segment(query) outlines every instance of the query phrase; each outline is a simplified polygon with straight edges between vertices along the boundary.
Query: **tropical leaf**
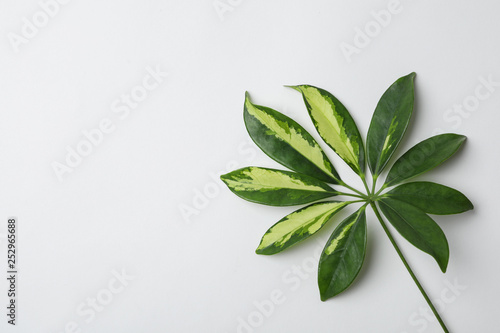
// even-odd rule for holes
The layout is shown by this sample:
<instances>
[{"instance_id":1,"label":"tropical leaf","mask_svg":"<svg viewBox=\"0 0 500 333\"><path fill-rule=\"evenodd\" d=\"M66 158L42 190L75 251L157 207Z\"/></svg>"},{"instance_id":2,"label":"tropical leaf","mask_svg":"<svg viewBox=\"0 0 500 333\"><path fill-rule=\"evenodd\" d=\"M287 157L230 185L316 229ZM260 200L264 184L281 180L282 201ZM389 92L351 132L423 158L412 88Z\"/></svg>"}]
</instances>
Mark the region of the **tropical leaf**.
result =
<instances>
[{"instance_id":1,"label":"tropical leaf","mask_svg":"<svg viewBox=\"0 0 500 333\"><path fill-rule=\"evenodd\" d=\"M338 212L348 205L348 202L331 201L327 202L316 203L300 209L286 216L270 228L264 235L256 251L257 254L271 255L280 252L293 245L309 237L318 231Z\"/></svg>"},{"instance_id":2,"label":"tropical leaf","mask_svg":"<svg viewBox=\"0 0 500 333\"><path fill-rule=\"evenodd\" d=\"M362 266L365 257L367 237L366 226L365 205L356 212L339 224L332 234L325 247L320 258L318 272L318 282L321 298L324 301L342 292L350 286L358 274Z\"/></svg>"},{"instance_id":3,"label":"tropical leaf","mask_svg":"<svg viewBox=\"0 0 500 333\"><path fill-rule=\"evenodd\" d=\"M337 195L337 192L323 182L312 177L292 172L256 167L246 167L221 176L221 180L226 184L233 193L246 200L257 203L275 206L285 206L305 204L321 199Z\"/></svg>"},{"instance_id":4,"label":"tropical leaf","mask_svg":"<svg viewBox=\"0 0 500 333\"><path fill-rule=\"evenodd\" d=\"M388 192L384 194L384 196L406 202L420 209L426 213L439 215L456 214L464 212L473 209L473 205L467 197L460 192L452 188L442 185L430 182L412 182L400 185Z\"/></svg>"},{"instance_id":5,"label":"tropical leaf","mask_svg":"<svg viewBox=\"0 0 500 333\"><path fill-rule=\"evenodd\" d=\"M373 175L376 178L384 168L395 151L406 131L413 111L414 93L414 82L415 72L400 78L388 88L379 101L373 115L370 125L367 137L367 156L368 164Z\"/></svg>"},{"instance_id":6,"label":"tropical leaf","mask_svg":"<svg viewBox=\"0 0 500 333\"><path fill-rule=\"evenodd\" d=\"M410 149L395 162L389 172L385 182L385 186L392 186L406 180L426 172L445 162L449 158L460 148L466 139L466 136L448 133L434 136L419 143Z\"/></svg>"},{"instance_id":7,"label":"tropical leaf","mask_svg":"<svg viewBox=\"0 0 500 333\"><path fill-rule=\"evenodd\" d=\"M365 157L364 147L362 139L358 129L353 119L348 111L344 106L337 98L327 91L310 85L291 86L290 87L302 93L303 98L310 116L318 132L325 142L359 175L364 175Z\"/></svg>"},{"instance_id":8,"label":"tropical leaf","mask_svg":"<svg viewBox=\"0 0 500 333\"><path fill-rule=\"evenodd\" d=\"M246 200L268 205L283 206L304 204L314 202L287 215L267 230L256 250L258 254L271 255L282 251L300 242L316 233L328 223L338 212L351 203L360 202L365 203L359 210L345 219L335 228L321 254L318 270L318 283L322 302L346 290L353 282L360 271L365 257L367 237L366 206L371 206L384 231L399 255L445 332L449 331L409 265L380 212L408 242L434 258L443 272L447 269L449 258L449 246L443 231L428 214L454 214L473 209L472 203L459 191L442 185L429 182L400 183L436 167L452 156L462 146L465 136L453 134L438 135L418 143L399 158L388 172L385 183L377 189L377 180L394 155L408 127L413 110L415 72L395 81L385 92L378 102L371 121L365 146L353 119L347 110L337 98L325 90L309 85L300 85L291 87L301 93L310 116L320 136L360 177L366 192L361 191L342 181L321 147L305 129L293 120L275 110L262 106L252 104L247 92L244 105L244 119L248 132L256 144L270 157L295 172L255 167L243 168L221 176L231 191ZM330 201L313 202L336 195L349 196L357 198L349 202ZM366 160L372 175L371 189L365 175ZM334 184L347 188L348 192L336 191L326 183ZM384 194L386 187L397 185Z\"/></svg>"},{"instance_id":9,"label":"tropical leaf","mask_svg":"<svg viewBox=\"0 0 500 333\"><path fill-rule=\"evenodd\" d=\"M449 261L449 247L446 237L441 229L432 218L431 218L421 210L405 202L388 198L383 198L379 201L381 210L388 220L404 238L416 247L434 257L442 271L445 272Z\"/></svg>"},{"instance_id":10,"label":"tropical leaf","mask_svg":"<svg viewBox=\"0 0 500 333\"><path fill-rule=\"evenodd\" d=\"M340 178L333 166L320 146L308 132L300 125L290 118L270 108L252 104L247 92L244 107L244 116L245 124L249 134L254 142L271 158L294 171L308 175L330 183L337 183Z\"/></svg>"}]
</instances>

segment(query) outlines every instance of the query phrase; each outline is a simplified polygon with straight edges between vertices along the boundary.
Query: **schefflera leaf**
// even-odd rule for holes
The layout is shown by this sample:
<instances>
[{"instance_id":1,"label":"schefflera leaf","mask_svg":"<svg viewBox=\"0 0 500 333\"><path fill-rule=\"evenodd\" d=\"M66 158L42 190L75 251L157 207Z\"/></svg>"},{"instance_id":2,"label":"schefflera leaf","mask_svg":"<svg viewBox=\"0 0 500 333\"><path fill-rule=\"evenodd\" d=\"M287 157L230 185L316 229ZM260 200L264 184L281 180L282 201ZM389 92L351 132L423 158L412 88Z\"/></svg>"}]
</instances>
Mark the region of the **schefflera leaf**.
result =
<instances>
[{"instance_id":1,"label":"schefflera leaf","mask_svg":"<svg viewBox=\"0 0 500 333\"><path fill-rule=\"evenodd\" d=\"M326 144L327 144L359 175L364 175L365 157L363 142L358 129L353 119L348 111L345 107L334 95L323 89L308 85L288 86L300 92L301 92L306 106L310 116L318 132Z\"/></svg>"},{"instance_id":2,"label":"schefflera leaf","mask_svg":"<svg viewBox=\"0 0 500 333\"><path fill-rule=\"evenodd\" d=\"M408 203L390 198L382 198L379 202L379 207L388 220L404 238L416 247L432 256L437 262L443 273L446 272L449 259L449 246L445 235L441 228L437 225L435 221L424 212L418 208Z\"/></svg>"},{"instance_id":3,"label":"schefflera leaf","mask_svg":"<svg viewBox=\"0 0 500 333\"><path fill-rule=\"evenodd\" d=\"M392 186L406 180L426 172L438 166L455 154L465 141L466 136L448 133L434 136L423 141L411 148L396 161L388 173L385 183L386 186Z\"/></svg>"},{"instance_id":4,"label":"schefflera leaf","mask_svg":"<svg viewBox=\"0 0 500 333\"><path fill-rule=\"evenodd\" d=\"M312 136L299 124L292 119L273 109L266 107L252 104L248 93L246 93L244 108L244 119L247 130L251 138L263 152L276 161L294 171L308 175L329 183L337 184L340 178L332 164L322 149Z\"/></svg>"},{"instance_id":5,"label":"schefflera leaf","mask_svg":"<svg viewBox=\"0 0 500 333\"><path fill-rule=\"evenodd\" d=\"M305 204L321 199L337 195L337 192L323 182L315 178L305 175L292 172L266 168L254 167L245 167L221 176L221 179L233 193L246 200L257 203L274 206L285 206Z\"/></svg>"},{"instance_id":6,"label":"schefflera leaf","mask_svg":"<svg viewBox=\"0 0 500 333\"><path fill-rule=\"evenodd\" d=\"M415 72L400 78L388 88L379 101L374 112L367 135L367 156L368 164L373 175L377 177L384 168L395 151L404 135L409 124L413 109L414 99L414 82Z\"/></svg>"},{"instance_id":7,"label":"schefflera leaf","mask_svg":"<svg viewBox=\"0 0 500 333\"><path fill-rule=\"evenodd\" d=\"M462 193L452 188L431 182L410 182L398 186L383 195L385 196L393 198L407 203L419 208L426 213L439 215L458 214L473 209L473 205L469 199Z\"/></svg>"},{"instance_id":8,"label":"schefflera leaf","mask_svg":"<svg viewBox=\"0 0 500 333\"><path fill-rule=\"evenodd\" d=\"M320 258L318 272L318 283L320 292L321 300L324 301L340 293L348 288L353 282L361 269L365 256L366 250L367 234L365 205L356 212L347 218L339 224L332 234L323 251Z\"/></svg>"},{"instance_id":9,"label":"schefflera leaf","mask_svg":"<svg viewBox=\"0 0 500 333\"><path fill-rule=\"evenodd\" d=\"M278 253L318 232L334 215L348 205L348 202L331 201L327 202L316 203L300 209L286 216L270 228L264 235L256 251L257 254L270 255Z\"/></svg>"}]
</instances>

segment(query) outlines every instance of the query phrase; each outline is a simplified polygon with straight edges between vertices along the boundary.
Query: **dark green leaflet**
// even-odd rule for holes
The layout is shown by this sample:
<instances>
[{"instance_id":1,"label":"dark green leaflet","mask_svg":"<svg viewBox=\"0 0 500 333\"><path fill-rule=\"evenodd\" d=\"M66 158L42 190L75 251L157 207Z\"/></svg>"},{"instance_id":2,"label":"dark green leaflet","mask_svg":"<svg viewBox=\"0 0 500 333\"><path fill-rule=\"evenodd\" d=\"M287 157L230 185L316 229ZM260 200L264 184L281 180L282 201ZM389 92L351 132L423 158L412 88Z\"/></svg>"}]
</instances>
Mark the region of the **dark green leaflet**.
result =
<instances>
[{"instance_id":1,"label":"dark green leaflet","mask_svg":"<svg viewBox=\"0 0 500 333\"><path fill-rule=\"evenodd\" d=\"M465 141L466 137L462 135L452 134L448 133L434 136L419 143L410 149L394 163L388 174L385 183L388 186L392 186L406 180L426 172L440 165L453 155L462 145Z\"/></svg>"},{"instance_id":2,"label":"dark green leaflet","mask_svg":"<svg viewBox=\"0 0 500 333\"><path fill-rule=\"evenodd\" d=\"M378 103L373 115L368 132L367 139L367 154L368 164L373 175L377 177L384 168L395 151L407 129L413 111L414 93L414 81L415 73L412 73L399 79L392 85L387 90L383 95Z\"/></svg>"},{"instance_id":3,"label":"dark green leaflet","mask_svg":"<svg viewBox=\"0 0 500 333\"><path fill-rule=\"evenodd\" d=\"M460 192L456 190L446 186L430 182L411 182L396 187L384 195L410 204L418 208L427 213L437 215L458 214L473 209L473 205L467 197Z\"/></svg>"},{"instance_id":4,"label":"dark green leaflet","mask_svg":"<svg viewBox=\"0 0 500 333\"><path fill-rule=\"evenodd\" d=\"M448 243L444 234L440 227L427 215L421 210L407 203L389 198L381 198L379 207L388 220L404 238L416 247L434 257L443 272L445 272L448 264L449 256L449 250Z\"/></svg>"}]
</instances>

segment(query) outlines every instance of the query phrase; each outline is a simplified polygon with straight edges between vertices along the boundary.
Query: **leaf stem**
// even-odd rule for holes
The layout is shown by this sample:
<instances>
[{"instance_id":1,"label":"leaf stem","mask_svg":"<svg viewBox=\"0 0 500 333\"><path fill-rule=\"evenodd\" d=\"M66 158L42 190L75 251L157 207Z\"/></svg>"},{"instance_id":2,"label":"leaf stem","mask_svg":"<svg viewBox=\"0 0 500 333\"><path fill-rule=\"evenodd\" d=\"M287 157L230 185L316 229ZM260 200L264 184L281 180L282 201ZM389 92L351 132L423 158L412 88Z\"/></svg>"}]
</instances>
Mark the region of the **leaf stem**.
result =
<instances>
[{"instance_id":1,"label":"leaf stem","mask_svg":"<svg viewBox=\"0 0 500 333\"><path fill-rule=\"evenodd\" d=\"M385 183L377 192L375 195L377 197L387 186Z\"/></svg>"},{"instance_id":2,"label":"leaf stem","mask_svg":"<svg viewBox=\"0 0 500 333\"><path fill-rule=\"evenodd\" d=\"M366 198L366 195L358 190L352 187L340 180L339 181L339 185L340 185L349 189L355 192L364 198Z\"/></svg>"},{"instance_id":3,"label":"leaf stem","mask_svg":"<svg viewBox=\"0 0 500 333\"><path fill-rule=\"evenodd\" d=\"M366 196L363 196L355 194L349 193L338 191L336 192L340 195L342 195L349 196L359 198L364 200L361 201L366 201Z\"/></svg>"},{"instance_id":4,"label":"leaf stem","mask_svg":"<svg viewBox=\"0 0 500 333\"><path fill-rule=\"evenodd\" d=\"M363 184L366 190L368 195L372 194L371 193L368 186L366 181L365 174L362 174L361 177Z\"/></svg>"},{"instance_id":5,"label":"leaf stem","mask_svg":"<svg viewBox=\"0 0 500 333\"><path fill-rule=\"evenodd\" d=\"M377 183L378 175L374 174L376 175L373 175L372 180L372 189L371 193L375 193L376 183ZM370 191L369 192L370 194Z\"/></svg>"},{"instance_id":6,"label":"leaf stem","mask_svg":"<svg viewBox=\"0 0 500 333\"><path fill-rule=\"evenodd\" d=\"M383 220L374 202L369 203L374 211L374 212L395 249L403 263L420 291L434 314L445 333L449 333L449 331L438 313L432 302L428 296L409 265L398 246L387 226Z\"/></svg>"},{"instance_id":7,"label":"leaf stem","mask_svg":"<svg viewBox=\"0 0 500 333\"><path fill-rule=\"evenodd\" d=\"M356 200L352 201L346 201L346 203L351 204L355 203L364 202L365 204L364 203L363 207L367 207L365 206L369 203L366 202L366 200Z\"/></svg>"}]
</instances>

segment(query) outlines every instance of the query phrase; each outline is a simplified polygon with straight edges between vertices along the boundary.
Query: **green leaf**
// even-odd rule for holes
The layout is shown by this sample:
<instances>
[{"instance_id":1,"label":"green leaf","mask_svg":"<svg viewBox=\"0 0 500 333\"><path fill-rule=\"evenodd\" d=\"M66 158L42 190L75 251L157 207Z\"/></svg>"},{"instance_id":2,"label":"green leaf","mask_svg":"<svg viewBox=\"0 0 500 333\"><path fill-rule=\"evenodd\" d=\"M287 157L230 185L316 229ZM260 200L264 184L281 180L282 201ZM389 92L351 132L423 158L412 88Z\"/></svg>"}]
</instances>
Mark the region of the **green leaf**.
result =
<instances>
[{"instance_id":1,"label":"green leaf","mask_svg":"<svg viewBox=\"0 0 500 333\"><path fill-rule=\"evenodd\" d=\"M404 238L416 247L434 257L443 272L445 272L449 261L449 249L446 237L441 229L432 218L431 218L421 210L407 203L389 198L383 198L379 201L380 208L388 220Z\"/></svg>"},{"instance_id":2,"label":"green leaf","mask_svg":"<svg viewBox=\"0 0 500 333\"><path fill-rule=\"evenodd\" d=\"M312 202L321 199L337 195L337 192L323 182L312 177L292 172L256 167L246 167L221 176L221 180L226 184L233 193L246 200L257 203L275 206L283 206L298 205Z\"/></svg>"},{"instance_id":3,"label":"green leaf","mask_svg":"<svg viewBox=\"0 0 500 333\"><path fill-rule=\"evenodd\" d=\"M410 149L402 156L397 160L389 172L385 182L386 186L391 186L428 171L441 164L453 155L462 145L466 141L466 136L448 133L435 136L425 140L419 143Z\"/></svg>"},{"instance_id":4,"label":"green leaf","mask_svg":"<svg viewBox=\"0 0 500 333\"><path fill-rule=\"evenodd\" d=\"M415 72L400 78L388 88L379 101L373 115L367 137L367 156L368 164L373 175L377 177L386 165L398 146L408 126L413 111L414 93L414 82Z\"/></svg>"},{"instance_id":5,"label":"green leaf","mask_svg":"<svg viewBox=\"0 0 500 333\"><path fill-rule=\"evenodd\" d=\"M292 119L272 109L262 106L255 105L251 103L248 93L246 93L244 109L244 116L245 124L249 134L255 143L271 158L294 171L318 178L323 181L336 184L340 178L333 166L320 146L308 132L300 125Z\"/></svg>"},{"instance_id":6,"label":"green leaf","mask_svg":"<svg viewBox=\"0 0 500 333\"><path fill-rule=\"evenodd\" d=\"M362 139L358 129L353 119L348 111L340 101L330 93L322 89L308 85L291 86L291 88L301 92L310 116L318 132L325 142L359 175L364 174L364 167L365 163L364 156L365 154Z\"/></svg>"},{"instance_id":7,"label":"green leaf","mask_svg":"<svg viewBox=\"0 0 500 333\"><path fill-rule=\"evenodd\" d=\"M465 195L455 189L431 182L411 182L399 186L384 194L384 196L390 197L410 204L418 208L427 213L439 215L456 214L464 212L473 209L473 205Z\"/></svg>"},{"instance_id":8,"label":"green leaf","mask_svg":"<svg viewBox=\"0 0 500 333\"><path fill-rule=\"evenodd\" d=\"M327 202L316 203L300 209L286 216L270 228L264 235L256 251L257 254L271 255L278 253L295 244L309 237L321 229L331 218L334 215L348 205L348 202L331 201Z\"/></svg>"},{"instance_id":9,"label":"green leaf","mask_svg":"<svg viewBox=\"0 0 500 333\"><path fill-rule=\"evenodd\" d=\"M366 251L367 232L366 228L365 205L356 212L339 224L332 234L325 247L320 258L318 272L318 282L322 302L342 292L350 286L358 274L362 266Z\"/></svg>"}]
</instances>

